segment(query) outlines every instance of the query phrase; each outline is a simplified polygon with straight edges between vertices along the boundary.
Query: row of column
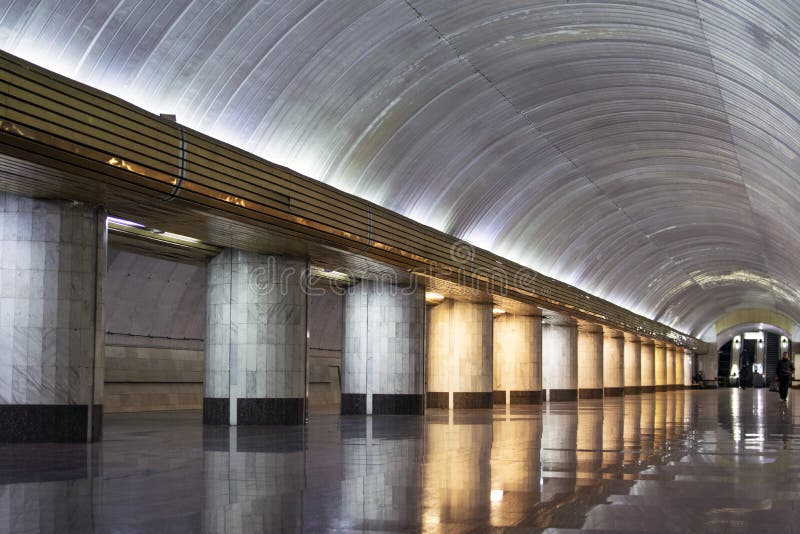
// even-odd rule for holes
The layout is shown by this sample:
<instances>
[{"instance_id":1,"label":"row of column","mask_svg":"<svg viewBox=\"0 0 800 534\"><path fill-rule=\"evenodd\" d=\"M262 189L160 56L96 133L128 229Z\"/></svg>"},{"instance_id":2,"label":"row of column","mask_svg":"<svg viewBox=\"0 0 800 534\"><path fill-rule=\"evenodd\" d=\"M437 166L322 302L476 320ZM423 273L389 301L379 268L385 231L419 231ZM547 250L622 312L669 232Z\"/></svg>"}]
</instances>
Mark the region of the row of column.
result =
<instances>
[{"instance_id":1,"label":"row of column","mask_svg":"<svg viewBox=\"0 0 800 534\"><path fill-rule=\"evenodd\" d=\"M425 407L458 408L487 408L498 403L519 404L656 390L681 384L683 353L676 358L675 348L648 343L591 325L543 323L540 315L503 315L493 318L491 304L450 300L427 309L423 289L363 280L346 292L344 310L345 338L342 377L342 413L422 413ZM102 419L103 288L107 248L104 210L75 203L42 201L2 194L0 204L0 441L82 441L100 439ZM302 424L306 416L307 318L306 261L227 249L209 262L203 420L209 424Z\"/></svg>"},{"instance_id":2,"label":"row of column","mask_svg":"<svg viewBox=\"0 0 800 534\"><path fill-rule=\"evenodd\" d=\"M342 414L422 414L425 408L489 408L494 404L529 404L673 389L685 383L675 348L593 325L567 320L542 322L541 315L493 315L493 304L448 299L426 309L423 288L364 280L347 289L344 299L344 340L341 405ZM302 284L303 262L227 249L209 263L209 283L204 422L210 424L300 424L305 419L306 297Z\"/></svg>"}]
</instances>

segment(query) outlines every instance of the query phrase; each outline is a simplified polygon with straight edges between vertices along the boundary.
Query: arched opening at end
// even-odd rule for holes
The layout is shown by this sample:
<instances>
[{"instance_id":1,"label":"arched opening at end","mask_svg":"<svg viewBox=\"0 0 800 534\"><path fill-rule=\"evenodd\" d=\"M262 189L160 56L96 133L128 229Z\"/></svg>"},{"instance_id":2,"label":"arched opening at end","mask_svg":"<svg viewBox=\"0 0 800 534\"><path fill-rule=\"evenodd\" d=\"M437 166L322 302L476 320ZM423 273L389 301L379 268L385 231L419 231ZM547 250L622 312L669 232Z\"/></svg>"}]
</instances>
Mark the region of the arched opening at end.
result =
<instances>
[{"instance_id":1,"label":"arched opening at end","mask_svg":"<svg viewBox=\"0 0 800 534\"><path fill-rule=\"evenodd\" d=\"M784 352L791 352L792 345L790 333L778 326L762 323L747 323L733 326L718 334L718 368L717 373L719 385L723 387L770 387L774 381L778 362Z\"/></svg>"}]
</instances>

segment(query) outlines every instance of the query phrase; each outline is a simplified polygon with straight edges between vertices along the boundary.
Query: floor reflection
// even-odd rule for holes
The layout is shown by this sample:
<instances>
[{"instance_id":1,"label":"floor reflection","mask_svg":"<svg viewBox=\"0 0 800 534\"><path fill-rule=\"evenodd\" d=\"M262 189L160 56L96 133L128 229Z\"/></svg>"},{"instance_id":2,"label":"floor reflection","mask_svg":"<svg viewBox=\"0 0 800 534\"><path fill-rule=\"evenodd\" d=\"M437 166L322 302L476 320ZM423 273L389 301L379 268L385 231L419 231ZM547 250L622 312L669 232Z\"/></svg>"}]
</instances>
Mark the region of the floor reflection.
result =
<instances>
[{"instance_id":1,"label":"floor reflection","mask_svg":"<svg viewBox=\"0 0 800 534\"><path fill-rule=\"evenodd\" d=\"M669 392L480 411L431 411L424 417L317 416L304 428L202 427L198 413L163 413L107 416L105 441L99 445L0 445L0 532L155 531L160 532L393 531L472 532L495 528L556 532L589 529L605 531L745 532L758 529L792 533L799 518L793 504L800 492L800 411L796 417L792 406L800 400L800 392L793 390L788 406L769 391L725 389Z\"/></svg>"}]
</instances>

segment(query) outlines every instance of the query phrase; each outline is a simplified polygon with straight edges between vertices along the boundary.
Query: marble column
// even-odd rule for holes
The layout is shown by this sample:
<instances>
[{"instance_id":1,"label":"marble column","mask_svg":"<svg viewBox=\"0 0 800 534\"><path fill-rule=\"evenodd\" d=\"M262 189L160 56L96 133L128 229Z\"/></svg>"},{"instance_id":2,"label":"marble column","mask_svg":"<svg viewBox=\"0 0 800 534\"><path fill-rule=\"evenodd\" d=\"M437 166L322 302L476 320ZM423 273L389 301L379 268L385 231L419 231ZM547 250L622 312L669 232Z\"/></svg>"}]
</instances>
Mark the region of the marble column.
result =
<instances>
[{"instance_id":1,"label":"marble column","mask_svg":"<svg viewBox=\"0 0 800 534\"><path fill-rule=\"evenodd\" d=\"M427 408L492 408L492 334L492 303L477 303L447 299L430 309L430 336L429 343Z\"/></svg>"},{"instance_id":2,"label":"marble column","mask_svg":"<svg viewBox=\"0 0 800 534\"><path fill-rule=\"evenodd\" d=\"M656 341L654 351L654 365L655 387L655 391L666 391L666 347L664 343L660 341Z\"/></svg>"},{"instance_id":3,"label":"marble column","mask_svg":"<svg viewBox=\"0 0 800 534\"><path fill-rule=\"evenodd\" d=\"M0 442L83 442L100 440L102 435L103 365L103 288L106 272L106 227L104 210L78 203L38 200L0 193Z\"/></svg>"},{"instance_id":4,"label":"marble column","mask_svg":"<svg viewBox=\"0 0 800 534\"><path fill-rule=\"evenodd\" d=\"M624 346L625 342L623 333L614 329L605 328L603 336L603 390L604 396L621 396L624 391Z\"/></svg>"},{"instance_id":5,"label":"marble column","mask_svg":"<svg viewBox=\"0 0 800 534\"><path fill-rule=\"evenodd\" d=\"M624 350L623 354L624 366L624 394L636 394L641 393L641 340L638 336L626 333L624 337Z\"/></svg>"},{"instance_id":6,"label":"marble column","mask_svg":"<svg viewBox=\"0 0 800 534\"><path fill-rule=\"evenodd\" d=\"M542 330L542 361L543 368L542 387L546 394L548 401L573 401L578 399L578 369L577 348L578 342L577 325L564 321L556 323L543 323Z\"/></svg>"},{"instance_id":7,"label":"marble column","mask_svg":"<svg viewBox=\"0 0 800 534\"><path fill-rule=\"evenodd\" d=\"M703 373L705 380L712 380L717 377L719 365L719 356L717 353L717 345L713 344L708 344L705 352L701 354L695 355L696 361L696 371L699 371Z\"/></svg>"},{"instance_id":8,"label":"marble column","mask_svg":"<svg viewBox=\"0 0 800 534\"><path fill-rule=\"evenodd\" d=\"M579 398L602 398L603 392L603 378L604 374L603 367L603 328L594 324L581 323L578 328L578 378Z\"/></svg>"},{"instance_id":9,"label":"marble column","mask_svg":"<svg viewBox=\"0 0 800 534\"><path fill-rule=\"evenodd\" d=\"M653 340L649 339L644 339L641 344L641 354L640 363L641 377L641 392L646 393L655 391L655 344Z\"/></svg>"},{"instance_id":10,"label":"marble column","mask_svg":"<svg viewBox=\"0 0 800 534\"><path fill-rule=\"evenodd\" d=\"M682 384L684 388L691 387L692 381L693 362L694 354L690 350L686 349L678 349L683 353Z\"/></svg>"},{"instance_id":11,"label":"marble column","mask_svg":"<svg viewBox=\"0 0 800 534\"><path fill-rule=\"evenodd\" d=\"M503 314L494 319L493 326L493 390L494 404L537 404L542 402L542 341L541 334L542 328L540 315L530 316Z\"/></svg>"},{"instance_id":12,"label":"marble column","mask_svg":"<svg viewBox=\"0 0 800 534\"><path fill-rule=\"evenodd\" d=\"M303 424L305 416L306 378L306 325L307 295L303 287L306 270L306 260L288 259L226 248L209 262L208 271L207 327L205 349L205 374L203 412L204 423L230 425Z\"/></svg>"},{"instance_id":13,"label":"marble column","mask_svg":"<svg viewBox=\"0 0 800 534\"><path fill-rule=\"evenodd\" d=\"M341 414L421 414L425 412L423 404L425 303L423 287L397 285L379 281L364 280L347 289L344 302L344 340L341 405Z\"/></svg>"},{"instance_id":14,"label":"marble column","mask_svg":"<svg viewBox=\"0 0 800 534\"><path fill-rule=\"evenodd\" d=\"M667 390L676 390L676 350L674 345L667 345L666 350L666 378L665 382Z\"/></svg>"}]
</instances>

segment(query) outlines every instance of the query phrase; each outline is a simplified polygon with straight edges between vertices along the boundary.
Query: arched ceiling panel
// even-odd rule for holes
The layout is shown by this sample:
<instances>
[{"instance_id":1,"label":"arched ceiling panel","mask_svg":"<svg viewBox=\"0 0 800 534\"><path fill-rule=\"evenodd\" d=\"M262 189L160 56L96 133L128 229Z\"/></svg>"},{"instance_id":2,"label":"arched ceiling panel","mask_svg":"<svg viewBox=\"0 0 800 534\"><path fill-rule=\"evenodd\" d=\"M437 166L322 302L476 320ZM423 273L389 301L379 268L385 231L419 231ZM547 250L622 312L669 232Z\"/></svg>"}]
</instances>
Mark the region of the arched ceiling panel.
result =
<instances>
[{"instance_id":1,"label":"arched ceiling panel","mask_svg":"<svg viewBox=\"0 0 800 534\"><path fill-rule=\"evenodd\" d=\"M701 333L721 314L743 305L777 310L800 322L800 274L796 266L800 245L795 213L800 199L800 124L800 6L775 0L521 1L322 0L289 2L213 0L65 2L12 0L0 12L0 45L3 49L158 112L176 113L179 121L317 179L356 194L689 333Z\"/></svg>"}]
</instances>

